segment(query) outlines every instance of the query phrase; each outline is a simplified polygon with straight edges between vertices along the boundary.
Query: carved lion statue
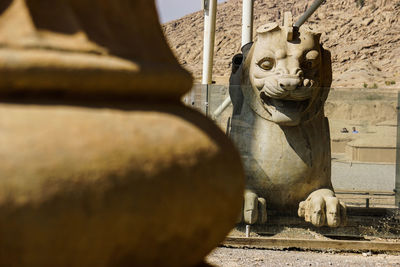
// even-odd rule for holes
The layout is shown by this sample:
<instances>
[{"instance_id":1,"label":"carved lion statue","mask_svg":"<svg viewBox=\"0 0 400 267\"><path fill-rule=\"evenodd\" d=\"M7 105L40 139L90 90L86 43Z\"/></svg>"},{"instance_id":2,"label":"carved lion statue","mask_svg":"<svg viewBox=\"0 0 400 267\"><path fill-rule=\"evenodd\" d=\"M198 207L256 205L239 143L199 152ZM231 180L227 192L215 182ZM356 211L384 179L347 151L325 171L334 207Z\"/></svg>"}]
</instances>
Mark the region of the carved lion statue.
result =
<instances>
[{"instance_id":1,"label":"carved lion statue","mask_svg":"<svg viewBox=\"0 0 400 267\"><path fill-rule=\"evenodd\" d=\"M264 223L267 217L267 208L285 213L289 212L296 213L316 226L327 225L334 228L346 222L346 206L335 197L331 182L331 159L329 125L324 113L324 104L329 92L332 76L330 53L322 48L319 34L304 26L292 32L290 38L287 27L282 27L275 23L261 26L257 31L257 40L243 48L243 54L234 59L234 63L243 60L233 71L231 78L230 95L234 106L230 134L240 151L245 166L247 179L243 215L243 219L247 224Z\"/></svg>"}]
</instances>

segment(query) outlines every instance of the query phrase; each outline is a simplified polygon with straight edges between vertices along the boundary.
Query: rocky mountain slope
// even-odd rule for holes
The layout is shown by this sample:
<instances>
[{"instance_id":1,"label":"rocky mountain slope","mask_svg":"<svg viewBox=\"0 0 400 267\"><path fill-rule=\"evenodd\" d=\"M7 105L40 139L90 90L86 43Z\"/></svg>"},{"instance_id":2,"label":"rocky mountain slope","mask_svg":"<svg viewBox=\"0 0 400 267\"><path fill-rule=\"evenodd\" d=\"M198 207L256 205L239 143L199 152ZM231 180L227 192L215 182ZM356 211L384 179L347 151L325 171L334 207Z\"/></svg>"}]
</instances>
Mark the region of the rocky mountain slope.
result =
<instances>
[{"instance_id":1,"label":"rocky mountain slope","mask_svg":"<svg viewBox=\"0 0 400 267\"><path fill-rule=\"evenodd\" d=\"M321 39L325 48L330 50L332 54L334 78L333 87L354 88L400 88L400 0L327 0L307 22L311 26L323 33ZM203 12L201 11L163 25L165 34L172 49L183 66L191 72L196 79L200 79L202 68L203 27ZM232 56L240 51L242 0L229 0L226 2L218 5L216 32L216 43L213 76L229 77ZM312 4L313 0L280 1L276 0L255 0L255 29L263 24L274 21L280 21L281 14L286 11L292 11L295 20ZM358 6L360 2L364 2L363 7Z\"/></svg>"}]
</instances>

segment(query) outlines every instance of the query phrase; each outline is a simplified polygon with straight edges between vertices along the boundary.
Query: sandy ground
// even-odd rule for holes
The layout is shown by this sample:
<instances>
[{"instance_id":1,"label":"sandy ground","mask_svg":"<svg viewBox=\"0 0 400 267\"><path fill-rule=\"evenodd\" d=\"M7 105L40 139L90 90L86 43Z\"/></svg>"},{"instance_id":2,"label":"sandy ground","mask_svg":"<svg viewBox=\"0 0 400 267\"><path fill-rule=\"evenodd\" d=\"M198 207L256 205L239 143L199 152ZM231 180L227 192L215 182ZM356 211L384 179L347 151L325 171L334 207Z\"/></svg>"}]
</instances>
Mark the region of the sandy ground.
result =
<instances>
[{"instance_id":1,"label":"sandy ground","mask_svg":"<svg viewBox=\"0 0 400 267\"><path fill-rule=\"evenodd\" d=\"M246 249L216 248L207 258L207 262L213 266L226 267L274 266L358 266L400 266L400 255L387 255L381 254L375 255L367 253L353 254L338 254L330 252L320 252L282 251Z\"/></svg>"}]
</instances>

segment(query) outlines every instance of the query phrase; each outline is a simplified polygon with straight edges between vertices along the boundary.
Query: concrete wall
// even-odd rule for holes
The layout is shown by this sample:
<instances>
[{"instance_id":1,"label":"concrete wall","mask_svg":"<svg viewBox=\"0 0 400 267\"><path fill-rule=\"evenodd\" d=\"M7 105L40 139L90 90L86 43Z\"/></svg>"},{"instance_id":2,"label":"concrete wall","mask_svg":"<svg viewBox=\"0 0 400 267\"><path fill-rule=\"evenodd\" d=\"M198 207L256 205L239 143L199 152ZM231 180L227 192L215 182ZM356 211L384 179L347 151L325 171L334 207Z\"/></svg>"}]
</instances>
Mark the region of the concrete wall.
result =
<instances>
[{"instance_id":1,"label":"concrete wall","mask_svg":"<svg viewBox=\"0 0 400 267\"><path fill-rule=\"evenodd\" d=\"M396 147L389 148L391 147L358 147L347 145L346 148L346 154L350 156L351 161L369 162L384 163L396 163Z\"/></svg>"},{"instance_id":2,"label":"concrete wall","mask_svg":"<svg viewBox=\"0 0 400 267\"><path fill-rule=\"evenodd\" d=\"M357 163L337 161L332 161L332 182L335 190L345 190L368 191L393 191L395 188L395 182L396 164L381 164L361 163Z\"/></svg>"}]
</instances>

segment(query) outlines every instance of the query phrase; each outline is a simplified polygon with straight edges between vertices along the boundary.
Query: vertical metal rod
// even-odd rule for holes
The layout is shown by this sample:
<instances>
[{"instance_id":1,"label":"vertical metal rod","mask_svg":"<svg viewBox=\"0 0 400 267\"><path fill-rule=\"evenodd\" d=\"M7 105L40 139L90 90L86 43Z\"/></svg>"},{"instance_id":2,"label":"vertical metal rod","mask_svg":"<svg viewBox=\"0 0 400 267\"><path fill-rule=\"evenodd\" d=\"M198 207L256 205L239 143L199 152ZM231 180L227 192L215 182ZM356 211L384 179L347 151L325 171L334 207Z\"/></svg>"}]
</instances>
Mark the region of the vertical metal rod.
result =
<instances>
[{"instance_id":1,"label":"vertical metal rod","mask_svg":"<svg viewBox=\"0 0 400 267\"><path fill-rule=\"evenodd\" d=\"M226 131L226 135L229 136L230 136L230 131L231 121L231 117L229 117L227 121Z\"/></svg>"},{"instance_id":2,"label":"vertical metal rod","mask_svg":"<svg viewBox=\"0 0 400 267\"><path fill-rule=\"evenodd\" d=\"M317 0L313 2L313 3L299 19L293 26L297 27L298 28L302 25L303 25L306 20L312 15L325 0Z\"/></svg>"},{"instance_id":3,"label":"vertical metal rod","mask_svg":"<svg viewBox=\"0 0 400 267\"><path fill-rule=\"evenodd\" d=\"M396 187L394 191L395 191L395 198L396 203L395 203L398 208L400 208L400 91L398 94L397 117L397 133L396 152L396 180L395 185Z\"/></svg>"},{"instance_id":4,"label":"vertical metal rod","mask_svg":"<svg viewBox=\"0 0 400 267\"><path fill-rule=\"evenodd\" d=\"M212 84L212 74L214 53L215 33L216 18L217 4L217 0L208 0L204 7L204 38L203 61L203 69L202 84Z\"/></svg>"},{"instance_id":5,"label":"vertical metal rod","mask_svg":"<svg viewBox=\"0 0 400 267\"><path fill-rule=\"evenodd\" d=\"M250 232L251 226L250 225L246 225L246 238L250 237Z\"/></svg>"},{"instance_id":6,"label":"vertical metal rod","mask_svg":"<svg viewBox=\"0 0 400 267\"><path fill-rule=\"evenodd\" d=\"M209 89L210 85L211 84L206 84L206 94L205 109L205 114L208 118L209 114L209 95L210 91L209 93L210 87Z\"/></svg>"},{"instance_id":7,"label":"vertical metal rod","mask_svg":"<svg viewBox=\"0 0 400 267\"><path fill-rule=\"evenodd\" d=\"M254 6L254 0L243 0L242 19L242 47L247 44L251 42L252 42L253 32L253 25L254 9L253 4Z\"/></svg>"}]
</instances>

